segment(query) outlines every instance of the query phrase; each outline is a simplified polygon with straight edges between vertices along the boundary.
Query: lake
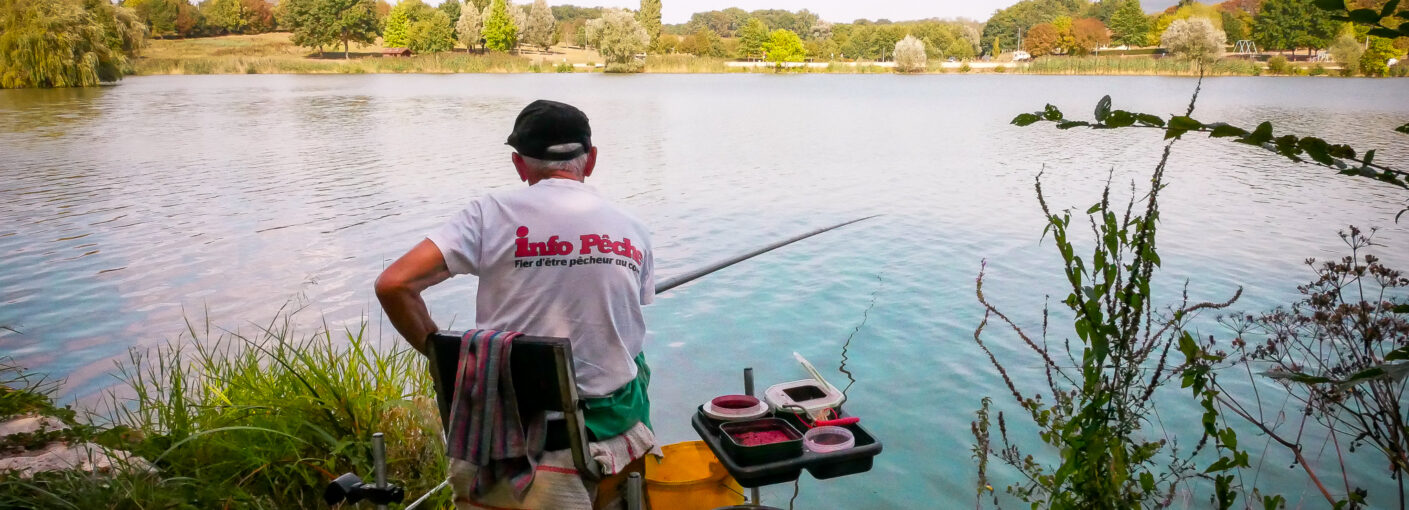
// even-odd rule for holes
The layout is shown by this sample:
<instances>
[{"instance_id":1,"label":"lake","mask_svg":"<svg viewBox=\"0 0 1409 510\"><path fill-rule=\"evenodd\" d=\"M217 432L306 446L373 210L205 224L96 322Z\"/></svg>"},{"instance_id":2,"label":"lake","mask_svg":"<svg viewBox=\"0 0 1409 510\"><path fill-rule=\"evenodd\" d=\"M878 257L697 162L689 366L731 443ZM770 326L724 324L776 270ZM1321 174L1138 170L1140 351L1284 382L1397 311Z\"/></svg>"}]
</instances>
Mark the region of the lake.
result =
<instances>
[{"instance_id":1,"label":"lake","mask_svg":"<svg viewBox=\"0 0 1409 510\"><path fill-rule=\"evenodd\" d=\"M570 102L590 115L601 157L590 183L639 214L653 229L658 277L666 277L814 228L866 215L883 216L783 248L664 294L647 311L655 425L666 442L695 439L688 414L709 397L741 390L741 368L754 366L760 387L806 377L790 354L803 353L838 387L849 381L838 368L848 336L847 368L855 377L846 407L886 444L872 472L823 482L802 476L798 508L938 508L973 502L970 420L986 394L1020 431L1011 396L971 337L983 313L974 296L974 278L987 260L986 295L1021 323L1039 327L1045 296L1065 297L1058 254L1041 236L1044 223L1032 185L1040 170L1053 207L1087 209L1109 176L1123 201L1133 180L1144 185L1160 154L1162 131L1058 131L1049 124L1017 129L1007 121L1050 102L1083 119L1103 95L1112 94L1117 108L1161 114L1184 112L1196 82L1187 78L969 75L542 75L204 76L131 78L96 90L0 90L0 353L43 373L68 378L66 399L86 399L113 383L111 367L128 349L160 346L184 331L184 320L247 332L283 307L302 307L302 321L355 327L365 316L386 349L396 341L371 292L378 271L470 200L488 192L520 186L503 142L519 109L537 97ZM1392 267L1409 268L1409 222L1393 222L1407 194L1389 186L1287 161L1260 149L1194 135L1174 146L1160 226L1161 298L1174 299L1187 279L1192 300L1221 300L1244 287L1237 311L1259 311L1290 302L1312 274L1302 261L1343 255L1338 229L1380 227L1378 252ZM1375 161L1409 168L1409 139L1390 130L1409 120L1409 89L1402 80L1263 78L1209 78L1194 117L1249 126L1270 120L1281 130L1380 151ZM471 327L475 280L462 276L432 290L426 297L441 327ZM1263 457L1261 484L1318 507L1303 474L1280 449ZM988 339L999 356L1012 359L1019 384L1038 386L1043 375L1011 336L992 328ZM1363 454L1349 460L1376 502L1394 501L1383 462ZM1176 390L1160 396L1164 423L1197 422L1198 408ZM1324 480L1336 454L1319 440L1306 445ZM779 505L793 494L791 484L765 488L764 503ZM991 476L998 491L1014 478L994 460ZM1056 314L1054 337L1069 336L1069 314ZM1222 333L1207 315L1201 334ZM1194 495L1178 505L1204 507ZM1245 445L1267 441L1246 433Z\"/></svg>"}]
</instances>

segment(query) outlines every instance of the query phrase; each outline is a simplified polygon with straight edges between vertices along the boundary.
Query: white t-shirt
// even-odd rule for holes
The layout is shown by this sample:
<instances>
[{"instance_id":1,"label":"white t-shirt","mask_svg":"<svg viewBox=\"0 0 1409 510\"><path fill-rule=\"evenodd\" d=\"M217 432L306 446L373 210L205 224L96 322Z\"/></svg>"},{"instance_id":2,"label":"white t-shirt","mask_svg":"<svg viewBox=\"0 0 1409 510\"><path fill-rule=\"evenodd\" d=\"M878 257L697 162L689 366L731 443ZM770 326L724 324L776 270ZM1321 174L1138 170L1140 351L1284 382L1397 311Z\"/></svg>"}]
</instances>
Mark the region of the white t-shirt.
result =
<instances>
[{"instance_id":1,"label":"white t-shirt","mask_svg":"<svg viewBox=\"0 0 1409 510\"><path fill-rule=\"evenodd\" d=\"M439 248L452 275L478 274L476 328L519 331L530 335L569 338L572 345L577 382L583 397L606 396L636 377L634 359L642 350L646 331L641 307L654 301L653 256L648 231L640 220L605 199L591 186L570 179L546 179L529 187L490 194L476 200L427 237Z\"/></svg>"}]
</instances>

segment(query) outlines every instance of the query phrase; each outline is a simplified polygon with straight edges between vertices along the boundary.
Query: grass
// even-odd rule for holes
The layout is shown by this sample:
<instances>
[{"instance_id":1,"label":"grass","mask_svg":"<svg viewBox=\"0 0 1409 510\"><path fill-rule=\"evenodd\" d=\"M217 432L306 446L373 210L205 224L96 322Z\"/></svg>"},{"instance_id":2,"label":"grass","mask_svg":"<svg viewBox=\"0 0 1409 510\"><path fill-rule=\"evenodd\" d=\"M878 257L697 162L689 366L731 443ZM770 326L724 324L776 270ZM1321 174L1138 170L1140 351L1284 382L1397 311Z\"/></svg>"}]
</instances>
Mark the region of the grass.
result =
<instances>
[{"instance_id":1,"label":"grass","mask_svg":"<svg viewBox=\"0 0 1409 510\"><path fill-rule=\"evenodd\" d=\"M136 75L207 74L352 74L375 73L494 73L531 72L532 58L501 53L472 54L461 52L421 55L408 58L384 58L380 56L381 45L362 46L352 45L351 59L344 59L341 51L328 51L322 54L294 45L286 33L152 41L135 63Z\"/></svg>"},{"instance_id":2,"label":"grass","mask_svg":"<svg viewBox=\"0 0 1409 510\"><path fill-rule=\"evenodd\" d=\"M307 337L296 334L290 312L256 328L257 334L217 333L188 324L188 332L161 349L133 352L118 368L119 387L108 410L105 445L130 451L156 465L157 474L122 469L112 477L60 472L26 481L0 473L0 507L55 508L70 506L69 501L100 502L102 508L320 508L323 489L332 478L348 470L366 477L372 475L371 437L376 431L386 434L388 475L415 498L441 482L447 474L440 428L424 358L407 348L377 350L365 336L365 326L336 333L325 325ZM449 493L440 494L430 509L448 506Z\"/></svg>"},{"instance_id":3,"label":"grass","mask_svg":"<svg viewBox=\"0 0 1409 510\"><path fill-rule=\"evenodd\" d=\"M1153 59L1149 58L1088 57L1044 57L1036 59L1019 72L1031 74L1127 75L1164 75L1195 76L1199 75L1197 66L1189 61L1171 58ZM1206 74L1214 76L1227 75L1251 76L1260 74L1260 65L1248 61L1232 59L1224 59L1216 62L1207 68Z\"/></svg>"}]
</instances>

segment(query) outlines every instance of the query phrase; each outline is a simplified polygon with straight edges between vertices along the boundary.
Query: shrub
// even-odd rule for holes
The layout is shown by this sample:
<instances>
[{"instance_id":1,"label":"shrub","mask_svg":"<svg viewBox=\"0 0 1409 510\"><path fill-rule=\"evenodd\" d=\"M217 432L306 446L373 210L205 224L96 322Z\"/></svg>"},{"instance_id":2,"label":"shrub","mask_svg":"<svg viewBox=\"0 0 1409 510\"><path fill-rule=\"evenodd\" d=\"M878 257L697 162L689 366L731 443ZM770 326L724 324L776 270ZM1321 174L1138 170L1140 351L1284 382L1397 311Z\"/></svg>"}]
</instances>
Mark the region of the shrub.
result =
<instances>
[{"instance_id":1,"label":"shrub","mask_svg":"<svg viewBox=\"0 0 1409 510\"><path fill-rule=\"evenodd\" d=\"M904 39L897 42L894 47L894 55L897 72L916 72L923 71L926 66L927 57L923 43L911 35L907 35Z\"/></svg>"},{"instance_id":2,"label":"shrub","mask_svg":"<svg viewBox=\"0 0 1409 510\"><path fill-rule=\"evenodd\" d=\"M1310 71L1310 76L1322 76L1327 74L1327 71L1324 66L1318 63Z\"/></svg>"},{"instance_id":3,"label":"shrub","mask_svg":"<svg viewBox=\"0 0 1409 510\"><path fill-rule=\"evenodd\" d=\"M964 62L959 68L959 72L962 73L967 73L971 71L972 69L968 62Z\"/></svg>"},{"instance_id":4,"label":"shrub","mask_svg":"<svg viewBox=\"0 0 1409 510\"><path fill-rule=\"evenodd\" d=\"M1187 18L1173 21L1161 36L1161 43L1172 54L1178 57L1204 63L1211 63L1222 56L1226 42L1226 34L1221 30L1213 26L1210 20L1203 18Z\"/></svg>"},{"instance_id":5,"label":"shrub","mask_svg":"<svg viewBox=\"0 0 1409 510\"><path fill-rule=\"evenodd\" d=\"M1271 73L1280 75L1291 74L1292 70L1287 58L1281 55L1272 56L1268 61L1268 69Z\"/></svg>"},{"instance_id":6,"label":"shrub","mask_svg":"<svg viewBox=\"0 0 1409 510\"><path fill-rule=\"evenodd\" d=\"M997 66L992 70L996 73L1005 73L1007 69L1002 65L998 65L1000 66Z\"/></svg>"}]
</instances>

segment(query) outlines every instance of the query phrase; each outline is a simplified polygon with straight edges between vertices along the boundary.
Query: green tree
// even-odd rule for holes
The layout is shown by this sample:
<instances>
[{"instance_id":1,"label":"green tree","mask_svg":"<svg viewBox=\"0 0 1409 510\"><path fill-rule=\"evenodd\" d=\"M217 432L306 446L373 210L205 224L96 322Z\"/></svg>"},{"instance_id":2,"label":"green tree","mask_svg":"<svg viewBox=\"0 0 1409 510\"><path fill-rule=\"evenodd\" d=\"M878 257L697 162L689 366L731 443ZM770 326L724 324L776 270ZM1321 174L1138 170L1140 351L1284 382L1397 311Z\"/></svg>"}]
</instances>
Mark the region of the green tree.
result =
<instances>
[{"instance_id":1,"label":"green tree","mask_svg":"<svg viewBox=\"0 0 1409 510\"><path fill-rule=\"evenodd\" d=\"M546 51L553 45L556 32L556 21L545 0L535 0L522 30L523 41L530 45L540 47Z\"/></svg>"},{"instance_id":2,"label":"green tree","mask_svg":"<svg viewBox=\"0 0 1409 510\"><path fill-rule=\"evenodd\" d=\"M408 10L400 8L401 4L398 5L392 9L385 22L385 26L383 30L383 46L390 47L403 48L409 46L409 28L412 23Z\"/></svg>"},{"instance_id":3,"label":"green tree","mask_svg":"<svg viewBox=\"0 0 1409 510\"><path fill-rule=\"evenodd\" d=\"M806 51L799 36L790 30L778 29L770 32L768 41L762 45L762 50L766 55L767 60L776 64L780 64L784 62L803 62L806 57Z\"/></svg>"},{"instance_id":4,"label":"green tree","mask_svg":"<svg viewBox=\"0 0 1409 510\"><path fill-rule=\"evenodd\" d=\"M0 88L59 87L85 87L118 80L130 71L129 61L144 44L146 28L132 10L103 1L57 0L0 0Z\"/></svg>"},{"instance_id":5,"label":"green tree","mask_svg":"<svg viewBox=\"0 0 1409 510\"><path fill-rule=\"evenodd\" d=\"M126 0L123 5L133 10L140 20L147 25L149 34L155 37L163 37L181 35L178 28L178 19L181 13L180 3L186 3L189 9L190 5L182 0Z\"/></svg>"},{"instance_id":6,"label":"green tree","mask_svg":"<svg viewBox=\"0 0 1409 510\"><path fill-rule=\"evenodd\" d=\"M1355 73L1360 67L1360 62L1365 49L1351 32L1339 36L1332 44L1329 49L1330 54L1335 62L1341 66L1342 74L1349 76Z\"/></svg>"},{"instance_id":7,"label":"green tree","mask_svg":"<svg viewBox=\"0 0 1409 510\"><path fill-rule=\"evenodd\" d=\"M595 38L597 48L607 62L607 72L635 72L640 70L642 66L636 56L646 51L649 40L649 36L631 12L623 10L611 10L604 13L600 21L593 30L594 34L588 36Z\"/></svg>"},{"instance_id":8,"label":"green tree","mask_svg":"<svg viewBox=\"0 0 1409 510\"><path fill-rule=\"evenodd\" d=\"M428 18L413 23L408 30L408 48L417 53L433 53L453 50L454 44L454 35L450 18L445 12L437 10Z\"/></svg>"},{"instance_id":9,"label":"green tree","mask_svg":"<svg viewBox=\"0 0 1409 510\"><path fill-rule=\"evenodd\" d=\"M716 57L721 57L725 56L723 45L721 39L718 34L707 28L701 27L693 33L685 37L683 41L677 46L677 51L692 54L697 56Z\"/></svg>"},{"instance_id":10,"label":"green tree","mask_svg":"<svg viewBox=\"0 0 1409 510\"><path fill-rule=\"evenodd\" d=\"M1144 13L1139 0L1127 0L1120 6L1112 16L1110 23L1110 28L1114 34L1114 40L1120 44L1135 47L1148 46L1151 42L1151 24L1149 19Z\"/></svg>"},{"instance_id":11,"label":"green tree","mask_svg":"<svg viewBox=\"0 0 1409 510\"><path fill-rule=\"evenodd\" d=\"M481 14L489 7L492 2L491 0L467 0L467 5L473 5L475 10L479 11Z\"/></svg>"},{"instance_id":12,"label":"green tree","mask_svg":"<svg viewBox=\"0 0 1409 510\"><path fill-rule=\"evenodd\" d=\"M1222 11L1220 15L1221 17L1223 30L1227 41L1234 42L1247 39L1248 38L1246 27L1240 19L1233 13L1226 11Z\"/></svg>"},{"instance_id":13,"label":"green tree","mask_svg":"<svg viewBox=\"0 0 1409 510\"><path fill-rule=\"evenodd\" d=\"M505 0L492 0L488 8L489 12L484 21L484 36L486 48L497 51L510 51L518 45L518 32L519 28L514 22L510 14Z\"/></svg>"},{"instance_id":14,"label":"green tree","mask_svg":"<svg viewBox=\"0 0 1409 510\"><path fill-rule=\"evenodd\" d=\"M749 18L738 31L740 41L739 52L739 57L747 57L760 54L763 50L763 46L769 39L768 27L760 20L756 18Z\"/></svg>"},{"instance_id":15,"label":"green tree","mask_svg":"<svg viewBox=\"0 0 1409 510\"><path fill-rule=\"evenodd\" d=\"M1086 10L1089 3L1085 0L1022 0L1011 6L996 12L983 27L982 40L986 42L998 38L998 44L1002 48L1018 48L1019 32L1026 38L1026 30L1035 25L1043 23L1049 23L1059 16L1078 17ZM995 55L1002 51L993 51L993 45L986 48Z\"/></svg>"},{"instance_id":16,"label":"green tree","mask_svg":"<svg viewBox=\"0 0 1409 510\"><path fill-rule=\"evenodd\" d=\"M961 60L968 60L974 58L976 55L973 44L963 39L956 39L946 47L944 51L946 55Z\"/></svg>"},{"instance_id":17,"label":"green tree","mask_svg":"<svg viewBox=\"0 0 1409 510\"><path fill-rule=\"evenodd\" d=\"M662 26L661 15L661 0L641 0L638 15L638 20L641 25L646 31L649 38L649 47L654 49L658 45Z\"/></svg>"},{"instance_id":18,"label":"green tree","mask_svg":"<svg viewBox=\"0 0 1409 510\"><path fill-rule=\"evenodd\" d=\"M456 25L456 34L461 43L466 47L468 52L474 49L480 42L482 38L482 31L483 25L479 13L471 5L463 9Z\"/></svg>"},{"instance_id":19,"label":"green tree","mask_svg":"<svg viewBox=\"0 0 1409 510\"><path fill-rule=\"evenodd\" d=\"M1337 25L1330 17L1329 13L1315 6L1315 0L1266 0L1262 5L1259 14L1254 18L1253 39L1264 48L1281 50L1290 49L1294 51L1299 48L1318 48L1326 46L1337 32Z\"/></svg>"},{"instance_id":20,"label":"green tree","mask_svg":"<svg viewBox=\"0 0 1409 510\"><path fill-rule=\"evenodd\" d=\"M1403 52L1395 48L1391 40L1381 37L1369 36L1369 47L1361 55L1359 63L1360 72L1366 76L1384 76L1390 71L1387 63L1389 59L1402 56Z\"/></svg>"},{"instance_id":21,"label":"green tree","mask_svg":"<svg viewBox=\"0 0 1409 510\"><path fill-rule=\"evenodd\" d=\"M445 0L436 8L440 11L446 14L452 25L458 21L461 15L462 10L462 4L460 0Z\"/></svg>"},{"instance_id":22,"label":"green tree","mask_svg":"<svg viewBox=\"0 0 1409 510\"><path fill-rule=\"evenodd\" d=\"M281 7L283 14L283 22L292 32L291 42L300 46L321 49L341 41L344 48L344 58L350 58L350 42L358 42L364 44L375 42L377 27L375 0L282 0Z\"/></svg>"}]
</instances>

